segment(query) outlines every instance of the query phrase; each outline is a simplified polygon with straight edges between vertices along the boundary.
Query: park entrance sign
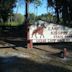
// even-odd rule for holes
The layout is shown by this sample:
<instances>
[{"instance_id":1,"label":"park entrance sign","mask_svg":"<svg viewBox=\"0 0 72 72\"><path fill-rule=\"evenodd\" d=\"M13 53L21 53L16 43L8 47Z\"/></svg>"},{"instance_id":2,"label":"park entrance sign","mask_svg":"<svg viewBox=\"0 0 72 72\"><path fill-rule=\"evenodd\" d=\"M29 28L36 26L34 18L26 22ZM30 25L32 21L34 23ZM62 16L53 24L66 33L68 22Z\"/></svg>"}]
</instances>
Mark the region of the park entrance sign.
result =
<instances>
[{"instance_id":1,"label":"park entrance sign","mask_svg":"<svg viewBox=\"0 0 72 72\"><path fill-rule=\"evenodd\" d=\"M72 42L72 28L71 28L64 26L52 23L48 23L43 21L39 21L33 25L32 24L29 28L29 39L33 41L33 43L46 43L51 42L49 43L54 42ZM38 23L38 24L37 25L37 23Z\"/></svg>"}]
</instances>

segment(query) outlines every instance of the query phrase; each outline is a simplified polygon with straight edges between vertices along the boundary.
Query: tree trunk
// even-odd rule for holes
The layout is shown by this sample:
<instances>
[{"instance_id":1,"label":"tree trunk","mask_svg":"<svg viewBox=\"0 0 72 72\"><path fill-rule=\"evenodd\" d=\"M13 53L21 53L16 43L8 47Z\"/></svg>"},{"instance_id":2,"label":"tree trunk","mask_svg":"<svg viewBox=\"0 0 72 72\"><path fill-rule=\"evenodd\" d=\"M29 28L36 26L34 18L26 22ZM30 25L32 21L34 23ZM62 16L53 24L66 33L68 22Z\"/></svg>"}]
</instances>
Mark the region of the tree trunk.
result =
<instances>
[{"instance_id":1,"label":"tree trunk","mask_svg":"<svg viewBox=\"0 0 72 72\"><path fill-rule=\"evenodd\" d=\"M57 23L59 23L60 19L59 18L59 14L57 6L55 9L57 19Z\"/></svg>"},{"instance_id":2,"label":"tree trunk","mask_svg":"<svg viewBox=\"0 0 72 72\"><path fill-rule=\"evenodd\" d=\"M66 23L67 25L68 19L68 14L67 3L68 2L64 1L62 11L62 17L65 25Z\"/></svg>"},{"instance_id":3,"label":"tree trunk","mask_svg":"<svg viewBox=\"0 0 72 72\"><path fill-rule=\"evenodd\" d=\"M32 40L29 39L29 16L28 12L29 4L29 0L26 0L26 5L25 3L26 10L25 14L26 12L25 19L25 26L26 38L27 48L32 48L33 44L32 46Z\"/></svg>"}]
</instances>

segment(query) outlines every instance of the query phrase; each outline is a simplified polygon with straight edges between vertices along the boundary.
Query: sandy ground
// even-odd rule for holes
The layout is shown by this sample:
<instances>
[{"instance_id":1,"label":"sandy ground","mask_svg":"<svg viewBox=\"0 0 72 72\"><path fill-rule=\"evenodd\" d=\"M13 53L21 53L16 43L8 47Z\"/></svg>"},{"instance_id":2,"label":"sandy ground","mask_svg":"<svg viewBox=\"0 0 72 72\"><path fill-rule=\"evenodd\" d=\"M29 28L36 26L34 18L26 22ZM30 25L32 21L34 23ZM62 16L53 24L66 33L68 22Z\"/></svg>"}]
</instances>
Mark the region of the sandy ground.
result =
<instances>
[{"instance_id":1,"label":"sandy ground","mask_svg":"<svg viewBox=\"0 0 72 72\"><path fill-rule=\"evenodd\" d=\"M71 48L72 44L71 43L67 43L63 44L62 43L58 44L54 44L38 45L33 45L35 46L31 49L28 49L20 45L19 47L19 43L16 44L12 42L10 43L11 42L2 41L1 39L0 44L0 72L72 72L72 53ZM68 57L66 58L60 58L57 54L61 51L62 51L64 47L65 47L69 48L67 53L68 55ZM18 44L18 46L16 45Z\"/></svg>"}]
</instances>

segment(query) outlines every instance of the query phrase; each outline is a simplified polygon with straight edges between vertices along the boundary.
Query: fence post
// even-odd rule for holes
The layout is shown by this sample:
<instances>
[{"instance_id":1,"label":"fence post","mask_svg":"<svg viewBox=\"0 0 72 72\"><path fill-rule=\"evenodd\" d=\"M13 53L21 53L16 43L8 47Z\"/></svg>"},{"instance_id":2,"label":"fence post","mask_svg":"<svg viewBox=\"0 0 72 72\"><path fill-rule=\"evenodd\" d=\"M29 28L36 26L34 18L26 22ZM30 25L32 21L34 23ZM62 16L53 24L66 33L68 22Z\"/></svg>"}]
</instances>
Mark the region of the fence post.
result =
<instances>
[{"instance_id":1,"label":"fence post","mask_svg":"<svg viewBox=\"0 0 72 72\"><path fill-rule=\"evenodd\" d=\"M64 48L64 58L68 57L67 56L67 50L68 49Z\"/></svg>"},{"instance_id":2,"label":"fence post","mask_svg":"<svg viewBox=\"0 0 72 72\"><path fill-rule=\"evenodd\" d=\"M27 44L27 48L33 48L33 45L32 40L28 40Z\"/></svg>"}]
</instances>

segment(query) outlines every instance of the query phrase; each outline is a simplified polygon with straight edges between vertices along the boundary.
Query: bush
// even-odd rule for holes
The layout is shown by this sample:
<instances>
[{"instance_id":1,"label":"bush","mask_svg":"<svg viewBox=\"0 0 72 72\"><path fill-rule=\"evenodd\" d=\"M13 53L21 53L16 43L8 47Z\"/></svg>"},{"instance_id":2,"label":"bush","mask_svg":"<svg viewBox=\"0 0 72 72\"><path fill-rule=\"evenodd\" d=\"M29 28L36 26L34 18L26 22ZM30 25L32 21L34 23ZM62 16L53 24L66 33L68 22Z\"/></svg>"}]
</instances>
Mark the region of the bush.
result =
<instances>
[{"instance_id":1,"label":"bush","mask_svg":"<svg viewBox=\"0 0 72 72\"><path fill-rule=\"evenodd\" d=\"M0 26L16 26L23 25L19 23L14 21L15 22L10 22L0 23Z\"/></svg>"}]
</instances>

